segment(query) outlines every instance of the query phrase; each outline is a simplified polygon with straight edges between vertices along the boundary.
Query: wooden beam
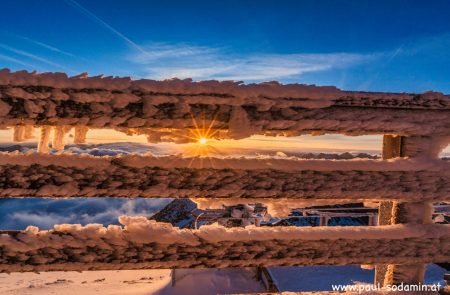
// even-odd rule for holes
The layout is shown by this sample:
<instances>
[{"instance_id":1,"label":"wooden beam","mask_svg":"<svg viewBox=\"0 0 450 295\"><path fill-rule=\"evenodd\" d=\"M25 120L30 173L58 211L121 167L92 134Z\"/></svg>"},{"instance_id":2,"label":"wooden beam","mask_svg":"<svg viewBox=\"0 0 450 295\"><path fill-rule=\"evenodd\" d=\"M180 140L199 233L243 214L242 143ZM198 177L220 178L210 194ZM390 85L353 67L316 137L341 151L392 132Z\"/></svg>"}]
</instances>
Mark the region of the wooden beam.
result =
<instances>
[{"instance_id":1,"label":"wooden beam","mask_svg":"<svg viewBox=\"0 0 450 295\"><path fill-rule=\"evenodd\" d=\"M198 230L181 230L167 225L139 219L138 224L128 223L125 228L92 226L83 227L66 225L58 226L60 230L42 231L32 230L0 233L0 272L32 271L85 270L168 268L214 268L237 267L278 266L372 264L399 264L442 263L450 260L450 227L445 225L434 225L410 227L397 226L379 227L305 227L301 228L277 227L274 233L272 228L261 227L250 230L242 228L224 229L203 227Z\"/></svg>"},{"instance_id":2,"label":"wooden beam","mask_svg":"<svg viewBox=\"0 0 450 295\"><path fill-rule=\"evenodd\" d=\"M11 159L19 164L3 164L0 168L0 197L129 197L158 198L162 197L181 198L201 197L206 198L280 198L330 200L399 200L407 202L430 201L442 201L450 199L450 170L388 171L365 171L355 166L355 170L339 171L340 166L352 164L352 160L347 164L342 161L329 161L327 171L313 170L314 164L304 170L250 169L251 163L247 166L244 159L240 160L242 169L196 168L167 168L159 166L132 167L123 165L120 161L110 160L104 163L92 157L92 164L99 163L98 167L80 167L78 164L89 163L90 158L76 156L71 160L80 162L73 166L61 158L61 164L39 164L27 161L27 157ZM382 163L366 162L375 166L383 167ZM364 166L364 161L355 161L356 166ZM316 161L320 165L324 165L324 161ZM26 163L20 165L20 160ZM48 159L51 163L51 154Z\"/></svg>"},{"instance_id":3,"label":"wooden beam","mask_svg":"<svg viewBox=\"0 0 450 295\"><path fill-rule=\"evenodd\" d=\"M430 92L421 94L360 92L343 91L333 87L319 87L308 85L265 83L246 85L237 83L212 81L196 82L184 80L159 81L101 78L67 78L60 74L47 73L42 75L29 73L14 73L0 71L0 127L9 127L19 125L46 125L85 126L95 128L138 128L143 134L150 131L146 129L171 128L181 130L196 128L193 118L211 123L211 128L230 131L224 135L217 132L214 136L237 137L258 134L293 136L304 134L340 133L353 135L374 134L423 135L428 137L432 134L448 136L450 132L448 121L450 116L450 100L448 95Z\"/></svg>"}]
</instances>

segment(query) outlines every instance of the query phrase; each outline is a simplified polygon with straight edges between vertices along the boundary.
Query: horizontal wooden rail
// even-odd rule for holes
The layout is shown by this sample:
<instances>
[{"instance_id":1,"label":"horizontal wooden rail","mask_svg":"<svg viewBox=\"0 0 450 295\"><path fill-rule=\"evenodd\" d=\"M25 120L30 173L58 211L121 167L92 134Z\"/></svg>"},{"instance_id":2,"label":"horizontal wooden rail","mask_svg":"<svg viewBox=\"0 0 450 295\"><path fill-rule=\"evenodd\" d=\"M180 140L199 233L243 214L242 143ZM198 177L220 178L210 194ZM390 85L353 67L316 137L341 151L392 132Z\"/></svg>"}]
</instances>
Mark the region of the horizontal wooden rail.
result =
<instances>
[{"instance_id":1,"label":"horizontal wooden rail","mask_svg":"<svg viewBox=\"0 0 450 295\"><path fill-rule=\"evenodd\" d=\"M177 229L168 224L151 221L141 217L121 217L120 222L126 227L93 225L82 227L78 225L59 225L50 231L40 231L36 228L30 227L24 231L8 231L0 234L0 271L6 272L27 271L76 270L123 269L161 268L236 267L263 266L340 264L413 263L448 262L450 258L450 225L401 225L370 227L276 227L225 228L217 225L204 226L198 230Z\"/></svg>"},{"instance_id":2,"label":"horizontal wooden rail","mask_svg":"<svg viewBox=\"0 0 450 295\"><path fill-rule=\"evenodd\" d=\"M372 160L303 160L295 158L286 159L210 158L155 157L147 156L102 157L71 155L42 155L38 154L22 155L0 154L0 197L145 197L149 198L160 197L187 198L199 197L208 198L283 198L329 200L401 200L410 202L448 200L450 196L450 162L438 160L434 161L396 160L392 161Z\"/></svg>"},{"instance_id":3,"label":"horizontal wooden rail","mask_svg":"<svg viewBox=\"0 0 450 295\"><path fill-rule=\"evenodd\" d=\"M432 92L421 94L391 93L375 93L342 91L334 87L319 87L308 85L268 83L246 85L230 82L174 80L164 81L139 80L77 77L70 79L60 74L47 74L11 73L5 70L0 73L0 126L35 125L85 126L99 128L138 128L137 132L147 134L155 141L160 128L169 128L181 130L198 127L192 119L205 120L209 128L229 131L225 133L217 132L211 137L241 138L256 134L293 136L303 134L341 133L355 135L367 134L434 135L450 135L450 96Z\"/></svg>"}]
</instances>

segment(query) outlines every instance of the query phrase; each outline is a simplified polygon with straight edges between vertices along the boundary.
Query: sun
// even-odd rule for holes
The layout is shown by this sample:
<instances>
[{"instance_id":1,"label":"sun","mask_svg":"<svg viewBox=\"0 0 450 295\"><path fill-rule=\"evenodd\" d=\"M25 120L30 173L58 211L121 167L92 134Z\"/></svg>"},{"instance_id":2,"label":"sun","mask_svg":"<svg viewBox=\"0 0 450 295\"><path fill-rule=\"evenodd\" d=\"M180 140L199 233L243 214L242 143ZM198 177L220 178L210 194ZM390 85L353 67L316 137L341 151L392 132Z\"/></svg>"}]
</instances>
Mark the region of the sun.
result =
<instances>
[{"instance_id":1,"label":"sun","mask_svg":"<svg viewBox=\"0 0 450 295\"><path fill-rule=\"evenodd\" d=\"M208 139L204 137L200 137L198 140L198 143L202 145L205 145L208 141Z\"/></svg>"}]
</instances>

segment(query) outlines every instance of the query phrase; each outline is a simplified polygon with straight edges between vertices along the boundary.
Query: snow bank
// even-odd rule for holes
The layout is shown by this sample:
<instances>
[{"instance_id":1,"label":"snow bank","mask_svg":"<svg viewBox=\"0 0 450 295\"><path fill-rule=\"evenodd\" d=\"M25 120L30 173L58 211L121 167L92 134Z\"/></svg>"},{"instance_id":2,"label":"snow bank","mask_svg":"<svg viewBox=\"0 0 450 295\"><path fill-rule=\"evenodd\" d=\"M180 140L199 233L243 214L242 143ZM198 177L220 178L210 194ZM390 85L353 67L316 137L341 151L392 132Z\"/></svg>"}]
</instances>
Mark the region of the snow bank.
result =
<instances>
[{"instance_id":1,"label":"snow bank","mask_svg":"<svg viewBox=\"0 0 450 295\"><path fill-rule=\"evenodd\" d=\"M204 226L197 230L181 229L140 217L123 217L119 219L124 227L111 225L106 227L96 224L82 225L55 225L53 230L43 231L31 226L20 232L5 232L0 235L0 271L43 270L154 268L252 266L258 265L339 264L388 262L446 262L450 257L450 225L400 225L368 227L266 227L226 228L216 224Z\"/></svg>"}]
</instances>

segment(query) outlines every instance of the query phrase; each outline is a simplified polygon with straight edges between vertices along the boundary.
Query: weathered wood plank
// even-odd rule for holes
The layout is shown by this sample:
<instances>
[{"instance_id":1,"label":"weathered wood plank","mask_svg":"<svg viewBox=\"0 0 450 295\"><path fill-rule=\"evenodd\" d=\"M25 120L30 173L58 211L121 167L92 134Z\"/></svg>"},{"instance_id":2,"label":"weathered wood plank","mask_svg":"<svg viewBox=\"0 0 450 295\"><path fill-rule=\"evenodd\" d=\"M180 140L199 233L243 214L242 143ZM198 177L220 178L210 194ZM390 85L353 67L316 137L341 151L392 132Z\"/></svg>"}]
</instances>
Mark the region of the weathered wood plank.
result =
<instances>
[{"instance_id":1,"label":"weathered wood plank","mask_svg":"<svg viewBox=\"0 0 450 295\"><path fill-rule=\"evenodd\" d=\"M263 227L250 229L209 226L203 227L198 230L184 230L140 218L127 218L124 228L117 226L105 228L98 225L83 227L75 225L62 225L51 231L41 231L31 228L26 231L14 232L5 232L0 235L0 271L7 272L24 271L77 270L166 268L208 268L270 266L369 264L389 263L396 264L443 262L450 261L450 226L444 225L393 226L375 227L283 227L271 228Z\"/></svg>"}]
</instances>

